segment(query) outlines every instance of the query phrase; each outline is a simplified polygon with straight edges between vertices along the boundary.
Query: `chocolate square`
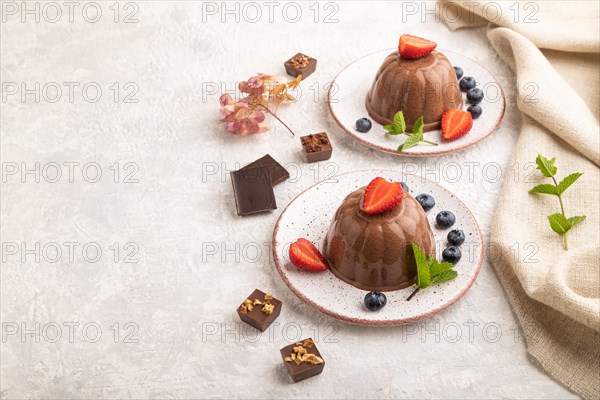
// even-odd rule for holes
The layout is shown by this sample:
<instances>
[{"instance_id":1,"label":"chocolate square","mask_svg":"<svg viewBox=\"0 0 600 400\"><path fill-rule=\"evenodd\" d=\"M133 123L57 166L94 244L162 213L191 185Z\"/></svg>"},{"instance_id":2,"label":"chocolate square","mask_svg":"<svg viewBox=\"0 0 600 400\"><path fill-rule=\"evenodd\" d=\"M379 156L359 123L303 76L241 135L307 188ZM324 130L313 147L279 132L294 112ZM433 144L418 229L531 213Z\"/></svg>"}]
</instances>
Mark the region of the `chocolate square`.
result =
<instances>
[{"instance_id":1,"label":"chocolate square","mask_svg":"<svg viewBox=\"0 0 600 400\"><path fill-rule=\"evenodd\" d=\"M240 170L244 170L260 166L264 166L268 167L271 175L271 182L273 186L288 179L290 175L288 171L280 164L268 154L247 165Z\"/></svg>"},{"instance_id":2,"label":"chocolate square","mask_svg":"<svg viewBox=\"0 0 600 400\"><path fill-rule=\"evenodd\" d=\"M239 316L242 321L250 325L263 332L271 325L280 314L282 307L282 302L274 298L270 299L270 303L275 306L273 311L271 314L267 314L262 311L262 305L253 306L251 311L242 312L242 307L243 303L238 307L237 311ZM265 301L265 293L257 289L247 298L253 303L255 299L257 299L264 303Z\"/></svg>"},{"instance_id":3,"label":"chocolate square","mask_svg":"<svg viewBox=\"0 0 600 400\"><path fill-rule=\"evenodd\" d=\"M325 362L318 364L311 364L304 362L298 365L294 360L290 362L285 360L286 357L290 357L293 352L293 348L300 345L293 343L281 349L280 352L285 365L294 382L299 382L303 380L319 374L324 370ZM307 354L313 354L323 359L315 344L313 346L309 348L305 347ZM309 338L301 341L303 343L307 340L313 340Z\"/></svg>"},{"instance_id":4,"label":"chocolate square","mask_svg":"<svg viewBox=\"0 0 600 400\"><path fill-rule=\"evenodd\" d=\"M305 55L301 53L297 53L296 55L292 57L283 64L285 68L287 73L292 76L296 77L300 74L302 74L302 78L303 80L313 73L316 69L317 64L317 60L311 57Z\"/></svg>"},{"instance_id":5,"label":"chocolate square","mask_svg":"<svg viewBox=\"0 0 600 400\"><path fill-rule=\"evenodd\" d=\"M304 157L308 163L323 161L329 159L332 154L332 146L330 140L325 132L304 136L300 138L303 149Z\"/></svg>"},{"instance_id":6,"label":"chocolate square","mask_svg":"<svg viewBox=\"0 0 600 400\"><path fill-rule=\"evenodd\" d=\"M231 172L231 176L238 215L243 216L277 209L275 198L271 182L271 178L268 167L264 166L260 166Z\"/></svg>"}]
</instances>

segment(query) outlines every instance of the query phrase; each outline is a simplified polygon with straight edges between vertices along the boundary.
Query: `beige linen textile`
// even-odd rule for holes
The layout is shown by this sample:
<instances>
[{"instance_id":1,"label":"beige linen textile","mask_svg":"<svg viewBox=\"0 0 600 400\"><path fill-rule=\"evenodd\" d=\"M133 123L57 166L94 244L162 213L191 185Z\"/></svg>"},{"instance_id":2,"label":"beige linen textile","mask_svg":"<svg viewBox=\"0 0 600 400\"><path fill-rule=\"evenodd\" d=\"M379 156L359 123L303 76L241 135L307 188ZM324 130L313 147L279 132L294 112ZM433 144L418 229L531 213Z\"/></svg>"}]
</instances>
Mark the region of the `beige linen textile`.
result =
<instances>
[{"instance_id":1,"label":"beige linen textile","mask_svg":"<svg viewBox=\"0 0 600 400\"><path fill-rule=\"evenodd\" d=\"M528 190L539 182L550 183L540 174L534 174L534 182L526 181L521 173L518 180L508 179L504 182L493 223L490 244L492 262L523 329L529 352L550 375L584 398L600 398L600 173L600 129L598 124L600 97L599 83L600 75L599 60L600 10L598 1L543 1L527 7L528 2L444 1L439 2L444 11L439 13L452 30L467 27L488 26L487 36L497 53L515 72L519 91L516 99L519 110L523 113L523 126L510 165L524 165L535 160L538 153L550 158L557 157L558 180L573 172L585 173L564 195L566 216L587 215L587 219L569 232L569 251L564 250L561 237L551 231L546 216L561 211L556 197L530 194ZM515 256L514 247L517 242L521 251L528 242L540 248L534 257ZM523 89L527 83L534 83L538 89L533 101L527 101L527 93ZM517 6L521 12L518 18L514 12ZM525 23L524 9L530 17Z\"/></svg>"}]
</instances>

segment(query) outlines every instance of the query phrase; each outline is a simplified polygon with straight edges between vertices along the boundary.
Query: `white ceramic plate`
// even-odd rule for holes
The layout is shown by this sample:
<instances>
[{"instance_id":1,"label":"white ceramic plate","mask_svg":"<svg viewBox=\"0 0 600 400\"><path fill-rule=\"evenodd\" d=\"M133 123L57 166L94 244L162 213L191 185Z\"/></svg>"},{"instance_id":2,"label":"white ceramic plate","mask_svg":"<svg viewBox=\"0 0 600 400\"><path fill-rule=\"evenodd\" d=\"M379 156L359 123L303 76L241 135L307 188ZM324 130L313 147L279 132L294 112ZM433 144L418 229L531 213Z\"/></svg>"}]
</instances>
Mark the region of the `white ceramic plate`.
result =
<instances>
[{"instance_id":1,"label":"white ceramic plate","mask_svg":"<svg viewBox=\"0 0 600 400\"><path fill-rule=\"evenodd\" d=\"M438 146L420 144L401 153L397 152L397 147L405 141L406 135L394 136L387 136L381 124L372 121L373 126L368 133L361 133L356 130L355 123L359 118L366 117L372 120L367 111L365 105L365 99L377 72L383 61L395 49L387 49L363 57L350 64L338 74L330 88L328 95L328 102L330 111L337 124L350 136L366 146L385 152L401 155L412 156L426 156L437 155L455 152L479 142L493 132L502 120L505 108L505 101L502 89L497 81L486 69L476 62L460 54L446 50L438 50L446 55L452 65L459 66L463 69L465 76L471 76L476 79L477 85L484 93L484 100L479 104L482 108L483 112L479 118L474 120L473 128L468 134L459 139L449 142L442 141L441 130L426 132L424 138L437 142ZM462 93L465 104L462 109L467 110L466 94Z\"/></svg>"},{"instance_id":2,"label":"white ceramic plate","mask_svg":"<svg viewBox=\"0 0 600 400\"><path fill-rule=\"evenodd\" d=\"M367 170L342 174L312 186L295 198L282 213L276 224L273 235L273 251L275 265L284 282L299 298L317 310L340 320L356 324L380 326L408 323L427 318L451 306L471 287L481 268L483 257L483 239L476 220L463 202L441 186L417 176L389 170ZM455 268L459 275L455 280L430 287L417 293L409 302L405 299L414 291L415 286L396 291L386 292L388 302L384 308L376 312L366 310L362 303L367 291L356 288L335 277L330 271L319 273L308 273L297 268L288 260L289 245L301 237L308 239L322 251L322 245L332 218L344 198L353 191L366 185L378 175L392 181L404 181L409 187L409 192L413 197L426 192L435 198L436 206L426 213L434 232L438 257L447 245L446 234L453 229L460 229L464 231L467 240L461 245L462 257ZM456 217L456 223L450 228L443 230L435 227L435 215L442 210L452 211Z\"/></svg>"}]
</instances>

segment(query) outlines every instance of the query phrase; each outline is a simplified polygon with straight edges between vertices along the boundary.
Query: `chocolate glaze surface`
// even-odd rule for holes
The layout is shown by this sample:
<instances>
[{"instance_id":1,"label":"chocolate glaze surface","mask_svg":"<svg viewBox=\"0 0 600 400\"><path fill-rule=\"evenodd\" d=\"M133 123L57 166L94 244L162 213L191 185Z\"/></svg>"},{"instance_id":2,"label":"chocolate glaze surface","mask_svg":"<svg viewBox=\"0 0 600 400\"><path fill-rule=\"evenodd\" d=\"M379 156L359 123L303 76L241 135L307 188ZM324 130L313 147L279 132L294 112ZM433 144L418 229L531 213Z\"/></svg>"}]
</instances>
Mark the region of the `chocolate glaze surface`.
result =
<instances>
[{"instance_id":1,"label":"chocolate glaze surface","mask_svg":"<svg viewBox=\"0 0 600 400\"><path fill-rule=\"evenodd\" d=\"M408 130L412 129L412 124L423 115L425 131L439 129L442 115L447 110L453 108L461 109L463 105L462 96L454 70L448 59L440 52L434 51L424 57L417 59L406 59L401 57L396 50L386 58L378 71L372 86L367 96L366 107L370 116L377 122L383 125L390 124L394 115L399 111L403 111Z\"/></svg>"},{"instance_id":2,"label":"chocolate glaze surface","mask_svg":"<svg viewBox=\"0 0 600 400\"><path fill-rule=\"evenodd\" d=\"M401 204L389 211L378 215L370 215L360 210L366 186L353 192L346 197L338 209L330 226L329 231L324 241L324 255L330 264L331 270L337 277L354 286L364 290L391 291L411 286L415 281L417 269L411 244L415 243L428 255L435 255L435 243L434 236L424 211L415 199L405 192Z\"/></svg>"}]
</instances>

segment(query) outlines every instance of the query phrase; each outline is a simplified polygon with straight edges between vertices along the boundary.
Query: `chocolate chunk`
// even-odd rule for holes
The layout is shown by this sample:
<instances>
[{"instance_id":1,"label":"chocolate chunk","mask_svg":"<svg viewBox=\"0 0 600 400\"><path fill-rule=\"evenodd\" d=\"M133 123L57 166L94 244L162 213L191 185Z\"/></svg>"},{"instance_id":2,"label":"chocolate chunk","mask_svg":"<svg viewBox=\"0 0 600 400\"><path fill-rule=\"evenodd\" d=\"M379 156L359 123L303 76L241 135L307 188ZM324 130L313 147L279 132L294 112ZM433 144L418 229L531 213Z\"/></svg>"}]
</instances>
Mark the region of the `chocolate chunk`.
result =
<instances>
[{"instance_id":1,"label":"chocolate chunk","mask_svg":"<svg viewBox=\"0 0 600 400\"><path fill-rule=\"evenodd\" d=\"M243 216L277 209L277 207L271 181L271 177L268 166L259 166L232 172L231 175L238 216Z\"/></svg>"},{"instance_id":2,"label":"chocolate chunk","mask_svg":"<svg viewBox=\"0 0 600 400\"><path fill-rule=\"evenodd\" d=\"M284 65L287 73L292 76L296 77L300 74L302 74L302 79L306 78L310 75L316 70L317 60L311 57L305 55L301 53L297 53L297 54L285 62Z\"/></svg>"},{"instance_id":3,"label":"chocolate chunk","mask_svg":"<svg viewBox=\"0 0 600 400\"><path fill-rule=\"evenodd\" d=\"M265 331L280 314L282 307L282 302L274 298L267 296L265 293L257 289L236 309L241 320L261 331ZM250 307L246 306L250 303Z\"/></svg>"},{"instance_id":4,"label":"chocolate chunk","mask_svg":"<svg viewBox=\"0 0 600 400\"><path fill-rule=\"evenodd\" d=\"M287 346L281 349L280 352L287 369L295 383L319 374L323 371L325 363L312 339L306 339ZM302 358L306 358L310 360L310 362L306 360L302 361L297 360L299 353L294 350L300 347L302 347ZM312 343L311 347L302 345L309 341Z\"/></svg>"},{"instance_id":5,"label":"chocolate chunk","mask_svg":"<svg viewBox=\"0 0 600 400\"><path fill-rule=\"evenodd\" d=\"M267 166L271 175L271 182L273 186L288 179L290 175L288 171L268 154L260 158L244 167L240 170L245 170L254 167L263 166Z\"/></svg>"},{"instance_id":6,"label":"chocolate chunk","mask_svg":"<svg viewBox=\"0 0 600 400\"><path fill-rule=\"evenodd\" d=\"M304 136L300 138L303 149L304 156L307 162L310 163L327 160L332 156L332 147L326 132L323 132L312 135Z\"/></svg>"}]
</instances>

